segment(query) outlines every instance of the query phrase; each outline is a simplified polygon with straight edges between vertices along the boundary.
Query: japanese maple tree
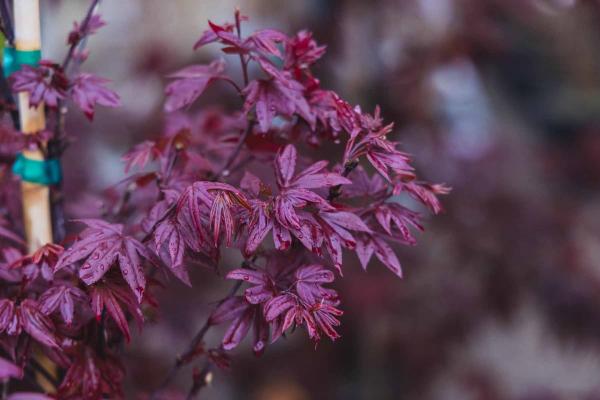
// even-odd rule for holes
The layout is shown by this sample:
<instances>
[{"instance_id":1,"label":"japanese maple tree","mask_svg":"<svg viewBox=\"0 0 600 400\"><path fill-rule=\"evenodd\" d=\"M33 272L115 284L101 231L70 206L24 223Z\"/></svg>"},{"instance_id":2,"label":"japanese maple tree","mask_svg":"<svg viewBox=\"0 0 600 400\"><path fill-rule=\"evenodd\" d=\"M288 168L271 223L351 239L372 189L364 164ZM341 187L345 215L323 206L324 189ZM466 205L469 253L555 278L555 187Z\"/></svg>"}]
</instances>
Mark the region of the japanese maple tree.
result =
<instances>
[{"instance_id":1,"label":"japanese maple tree","mask_svg":"<svg viewBox=\"0 0 600 400\"><path fill-rule=\"evenodd\" d=\"M303 328L311 340L338 339L343 310L335 285L347 268L344 261L355 256L364 269L377 261L391 271L390 279L403 275L394 247L415 244L414 232L423 230L420 210L411 210L405 205L419 203L436 215L442 209L437 195L448 193L448 187L419 180L407 154L392 139L393 125L384 123L378 108L371 114L343 100L338 94L323 87L310 69L326 52L306 30L291 36L269 28L244 35L241 27L246 18L237 11L231 23L210 23L193 47L219 46L228 59L188 66L169 75L165 93L165 125L162 135L135 145L123 158L125 171L138 171L127 177L116 206L105 211L102 219L78 219L81 230L45 246L33 255L25 254L22 236L11 207L3 207L0 222L1 253L0 326L0 376L4 379L30 379L29 385L36 390L32 374L45 372L36 359L41 352L58 366L58 378L49 377L55 391L39 398L81 399L122 398L122 343L130 341L130 322L143 326L146 307L160 307L153 294L169 281L170 275L191 286L190 265L200 263L218 269L223 252L236 252L244 259L240 266L221 265L225 278L232 281L232 290L221 299L197 334L174 362L173 369L151 396L157 399L183 365L203 359L205 367L194 374L189 396L194 396L204 385L211 368L228 366L228 352L236 347L251 333L252 349L258 355L296 328ZM54 157L60 157L69 142L60 108L73 103L91 120L96 106L119 107L119 98L106 79L70 68L85 61L84 41L106 23L92 12L94 3L85 19L75 25L68 37L69 52L61 64L46 59L36 67L24 67L9 78L13 93L29 91L31 107L43 102L51 110L49 130L24 139L16 127L2 126L0 149L3 172L2 199L16 195L8 170L18 151L48 139ZM210 85L224 85L238 109L219 111L212 127L197 125L197 101ZM212 326L228 324L221 343L204 343L204 336ZM314 159L315 149L326 146L336 152L331 161ZM136 191L136 203L121 211ZM230 72L239 67L241 79Z\"/></svg>"}]
</instances>

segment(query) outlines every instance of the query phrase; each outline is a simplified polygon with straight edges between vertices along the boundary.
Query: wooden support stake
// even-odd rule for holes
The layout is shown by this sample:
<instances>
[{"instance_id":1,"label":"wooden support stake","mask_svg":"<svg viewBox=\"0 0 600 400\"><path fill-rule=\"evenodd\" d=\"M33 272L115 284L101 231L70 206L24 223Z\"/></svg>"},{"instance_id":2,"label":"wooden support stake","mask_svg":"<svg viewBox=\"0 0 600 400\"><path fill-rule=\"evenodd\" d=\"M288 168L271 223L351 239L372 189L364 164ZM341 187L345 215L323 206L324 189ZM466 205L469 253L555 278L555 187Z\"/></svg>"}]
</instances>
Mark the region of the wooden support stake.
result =
<instances>
[{"instance_id":1,"label":"wooden support stake","mask_svg":"<svg viewBox=\"0 0 600 400\"><path fill-rule=\"evenodd\" d=\"M32 253L45 244L52 242L52 225L50 207L50 192L48 186L22 181L21 185L24 222L29 252ZM41 50L40 15L39 0L14 0L15 36L15 47L17 51L30 51ZM29 134L39 132L44 129L45 125L44 107L42 103L36 108L29 107L29 95L25 93L18 93L18 100L22 133ZM22 152L25 157L35 160L44 160L44 154L42 150L30 150Z\"/></svg>"},{"instance_id":2,"label":"wooden support stake","mask_svg":"<svg viewBox=\"0 0 600 400\"><path fill-rule=\"evenodd\" d=\"M23 218L29 253L31 254L44 245L53 241L50 199L50 190L48 186L21 180ZM40 15L39 0L14 0L15 47L17 52L22 51L41 51ZM23 92L18 94L18 103L21 129L24 134L32 134L42 131L45 127L44 105L42 104L35 108L29 107L29 94ZM23 156L29 159L41 161L45 159L44 151L47 144L43 143L43 149L23 151ZM39 363L47 369L52 375L56 376L56 367L47 357L40 353L36 357ZM36 374L36 379L43 389L49 392L54 390L52 383L41 374Z\"/></svg>"}]
</instances>

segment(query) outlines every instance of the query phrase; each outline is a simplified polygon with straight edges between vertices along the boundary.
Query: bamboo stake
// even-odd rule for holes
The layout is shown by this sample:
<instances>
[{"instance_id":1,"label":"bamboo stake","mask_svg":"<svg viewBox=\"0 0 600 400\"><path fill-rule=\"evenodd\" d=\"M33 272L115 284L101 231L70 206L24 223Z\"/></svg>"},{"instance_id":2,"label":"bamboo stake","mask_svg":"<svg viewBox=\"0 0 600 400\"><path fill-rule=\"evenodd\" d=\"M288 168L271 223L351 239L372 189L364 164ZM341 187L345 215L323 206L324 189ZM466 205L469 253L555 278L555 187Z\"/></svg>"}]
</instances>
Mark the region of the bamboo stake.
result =
<instances>
[{"instance_id":1,"label":"bamboo stake","mask_svg":"<svg viewBox=\"0 0 600 400\"><path fill-rule=\"evenodd\" d=\"M33 253L42 246L53 241L50 199L50 188L46 185L29 182L22 180L21 185L23 217L29 253ZM40 15L39 0L14 0L15 47L17 52L22 51L41 51ZM42 104L35 108L29 107L29 94L23 92L18 94L18 103L21 129L24 134L32 134L42 131L45 127L44 105ZM44 142L41 149L23 151L23 156L31 160L44 161L46 144ZM46 357L39 353L36 357L39 364L52 375L56 377L56 366ZM45 391L51 392L55 389L51 381L40 373L36 373L36 380Z\"/></svg>"},{"instance_id":2,"label":"bamboo stake","mask_svg":"<svg viewBox=\"0 0 600 400\"><path fill-rule=\"evenodd\" d=\"M52 242L52 226L50 208L49 186L22 181L21 185L24 222L29 252L33 252L45 244ZM15 0L14 5L15 33L15 47L17 51L34 51L41 50L40 15L39 0ZM36 108L29 107L29 96L26 92L18 94L21 129L24 134L31 134L43 130L45 125L44 107L42 103ZM41 149L24 151L22 155L31 160L44 160L44 153Z\"/></svg>"}]
</instances>

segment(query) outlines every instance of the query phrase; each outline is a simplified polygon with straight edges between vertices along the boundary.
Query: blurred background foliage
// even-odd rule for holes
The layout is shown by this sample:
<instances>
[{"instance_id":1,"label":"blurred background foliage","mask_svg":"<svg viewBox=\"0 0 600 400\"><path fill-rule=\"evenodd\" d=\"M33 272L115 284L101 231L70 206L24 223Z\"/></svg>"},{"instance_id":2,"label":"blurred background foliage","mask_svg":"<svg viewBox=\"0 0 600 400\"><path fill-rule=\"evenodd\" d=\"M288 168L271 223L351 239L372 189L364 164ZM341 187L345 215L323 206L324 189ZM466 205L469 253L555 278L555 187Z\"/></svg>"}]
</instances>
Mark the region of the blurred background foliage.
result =
<instances>
[{"instance_id":1,"label":"blurred background foliage","mask_svg":"<svg viewBox=\"0 0 600 400\"><path fill-rule=\"evenodd\" d=\"M368 111L381 104L385 119L396 122L396 134L427 180L449 183L455 189L445 200L445 214L430 221L418 247L399 249L406 277L400 281L382 267L364 273L350 256L344 279L338 281L344 308L342 339L334 344L324 341L316 348L300 334L272 346L260 360L243 347L234 353L232 370L216 373L213 386L202 392L205 399L301 400L310 399L480 399L484 400L600 399L600 2L593 0L252 0L240 2L229 0L103 0L100 12L109 25L89 41L89 69L111 79L124 104L121 109L100 109L93 126L73 112L67 124L79 140L65 155L68 216L94 215L89 194L106 190L124 177L120 157L133 143L156 136L161 130L164 76L179 67L221 56L213 46L194 53L191 48L208 21L230 20L235 6L251 17L246 29L274 27L290 33L305 28L314 31L317 40L328 45L328 54L318 68L324 84ZM199 267L194 271L193 290L175 282L160 294L163 307L155 323L136 336L126 354L131 399L156 385L206 317L212 303L225 291L226 283ZM88 4L84 0L48 0L43 2L44 57L61 59L65 51L64 39L73 21L81 18ZM226 89L213 86L197 112L208 114L212 104L234 101ZM181 375L179 385L187 387L192 369ZM217 343L222 332L214 330L207 341Z\"/></svg>"}]
</instances>

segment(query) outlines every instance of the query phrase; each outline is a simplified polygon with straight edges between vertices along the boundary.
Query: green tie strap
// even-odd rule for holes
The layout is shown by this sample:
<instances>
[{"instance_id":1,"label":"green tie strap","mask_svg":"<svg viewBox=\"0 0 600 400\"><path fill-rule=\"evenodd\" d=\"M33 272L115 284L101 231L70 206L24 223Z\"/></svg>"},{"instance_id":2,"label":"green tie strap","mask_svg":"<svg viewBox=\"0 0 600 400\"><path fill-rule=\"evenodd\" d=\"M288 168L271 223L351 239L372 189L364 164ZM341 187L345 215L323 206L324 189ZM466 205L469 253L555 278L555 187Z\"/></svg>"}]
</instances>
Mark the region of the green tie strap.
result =
<instances>
[{"instance_id":1,"label":"green tie strap","mask_svg":"<svg viewBox=\"0 0 600 400\"><path fill-rule=\"evenodd\" d=\"M20 176L23 181L49 186L59 184L62 179L62 174L59 159L35 160L30 159L19 153L12 169L14 174Z\"/></svg>"},{"instance_id":2,"label":"green tie strap","mask_svg":"<svg viewBox=\"0 0 600 400\"><path fill-rule=\"evenodd\" d=\"M3 67L5 76L7 77L20 69L22 65L29 65L34 67L38 65L41 58L41 51L37 50L25 51L17 50L13 47L7 45L4 47L3 62Z\"/></svg>"},{"instance_id":3,"label":"green tie strap","mask_svg":"<svg viewBox=\"0 0 600 400\"><path fill-rule=\"evenodd\" d=\"M17 71L16 56L16 50L12 47L5 45L3 52L3 66L4 76L7 77L13 73Z\"/></svg>"}]
</instances>

